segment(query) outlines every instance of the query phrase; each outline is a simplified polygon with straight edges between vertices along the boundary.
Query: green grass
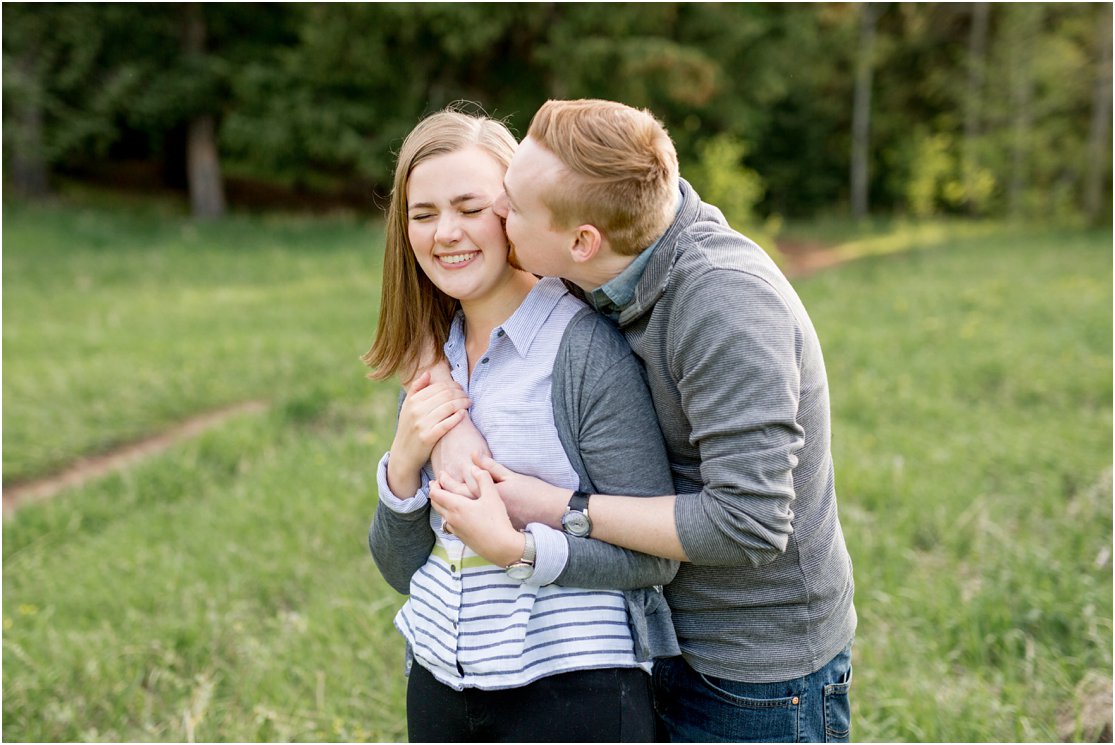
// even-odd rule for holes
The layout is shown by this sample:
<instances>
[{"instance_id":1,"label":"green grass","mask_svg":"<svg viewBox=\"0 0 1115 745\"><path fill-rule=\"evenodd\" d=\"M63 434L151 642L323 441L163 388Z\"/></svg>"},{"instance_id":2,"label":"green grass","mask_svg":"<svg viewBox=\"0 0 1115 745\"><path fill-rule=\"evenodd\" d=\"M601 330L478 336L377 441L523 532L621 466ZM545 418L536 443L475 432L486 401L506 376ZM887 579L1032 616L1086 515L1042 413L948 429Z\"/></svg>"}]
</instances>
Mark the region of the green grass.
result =
<instances>
[{"instance_id":1,"label":"green grass","mask_svg":"<svg viewBox=\"0 0 1115 745\"><path fill-rule=\"evenodd\" d=\"M292 217L234 218L218 225L199 225L166 211L148 210L125 218L121 212L92 208L66 209L4 205L3 352L9 363L4 380L4 480L21 480L53 470L81 455L92 454L161 430L191 414L251 398L280 399L296 389L317 386L328 398L360 376L353 362L370 344L379 292L374 280L382 237L379 228L349 218L326 221Z\"/></svg>"},{"instance_id":2,"label":"green grass","mask_svg":"<svg viewBox=\"0 0 1115 745\"><path fill-rule=\"evenodd\" d=\"M1112 618L1111 521L1112 392L1111 233L1001 231L989 236L953 240L905 254L853 263L801 283L800 290L823 340L832 392L835 454L843 526L855 567L860 628L857 647L857 737L870 740L951 741L1095 739L1095 721L1074 721L1096 696L1110 704Z\"/></svg>"},{"instance_id":3,"label":"green grass","mask_svg":"<svg viewBox=\"0 0 1115 745\"><path fill-rule=\"evenodd\" d=\"M3 736L5 740L391 741L405 739L402 643L390 622L402 599L382 583L367 553L364 534L375 503L374 462L390 442L395 400L393 386L367 382L357 358L370 341L378 298L379 228L354 218L235 217L219 225L197 226L167 211L83 205L4 205L4 478L25 478L172 424L198 411L253 398L274 402L266 413L244 415L136 466L20 510L3 524ZM842 520L855 567L860 623L855 650L854 737L874 741L1095 740L1097 714L1110 714L1112 627L1111 519L1112 393L1112 234L961 229L875 233L870 240L915 251L863 259L797 283L824 343L833 397L835 454Z\"/></svg>"},{"instance_id":4,"label":"green grass","mask_svg":"<svg viewBox=\"0 0 1115 745\"><path fill-rule=\"evenodd\" d=\"M199 226L167 209L5 205L4 479L31 477L224 404L256 399L272 402L268 413L236 417L217 429L129 469L21 510L4 524L4 738L10 740L403 740L402 643L390 623L401 599L383 583L366 553L366 527L375 505L374 462L391 441L396 393L392 385L370 383L358 358L370 342L377 309L382 229L354 218L236 217L219 224Z\"/></svg>"}]
</instances>

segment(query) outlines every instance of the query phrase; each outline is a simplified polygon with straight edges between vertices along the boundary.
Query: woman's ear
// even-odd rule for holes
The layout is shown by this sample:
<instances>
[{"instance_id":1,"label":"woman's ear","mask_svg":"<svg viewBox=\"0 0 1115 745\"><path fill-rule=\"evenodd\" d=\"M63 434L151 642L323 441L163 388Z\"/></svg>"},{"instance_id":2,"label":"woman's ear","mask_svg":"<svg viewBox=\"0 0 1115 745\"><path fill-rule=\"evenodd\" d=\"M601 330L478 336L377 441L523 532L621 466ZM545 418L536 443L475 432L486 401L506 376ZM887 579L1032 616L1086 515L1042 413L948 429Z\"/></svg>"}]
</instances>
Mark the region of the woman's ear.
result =
<instances>
[{"instance_id":1,"label":"woman's ear","mask_svg":"<svg viewBox=\"0 0 1115 745\"><path fill-rule=\"evenodd\" d=\"M575 263L584 263L597 256L603 244L603 237L599 229L590 224L584 224L577 227L575 231L575 241L571 248L571 257Z\"/></svg>"}]
</instances>

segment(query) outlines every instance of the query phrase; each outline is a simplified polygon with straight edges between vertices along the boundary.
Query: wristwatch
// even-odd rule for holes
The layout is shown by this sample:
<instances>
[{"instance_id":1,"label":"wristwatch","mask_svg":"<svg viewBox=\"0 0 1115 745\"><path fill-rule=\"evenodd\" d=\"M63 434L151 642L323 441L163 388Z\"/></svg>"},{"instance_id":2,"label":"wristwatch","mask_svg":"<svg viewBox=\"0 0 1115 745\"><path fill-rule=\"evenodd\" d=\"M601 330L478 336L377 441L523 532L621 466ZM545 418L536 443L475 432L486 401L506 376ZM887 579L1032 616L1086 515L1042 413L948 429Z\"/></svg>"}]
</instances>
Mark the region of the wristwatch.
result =
<instances>
[{"instance_id":1,"label":"wristwatch","mask_svg":"<svg viewBox=\"0 0 1115 745\"><path fill-rule=\"evenodd\" d=\"M576 537L588 537L592 529L592 525L588 512L588 505L590 494L583 491L574 491L561 521L562 527L566 533Z\"/></svg>"},{"instance_id":2,"label":"wristwatch","mask_svg":"<svg viewBox=\"0 0 1115 745\"><path fill-rule=\"evenodd\" d=\"M506 573L509 578L522 582L528 579L533 575L536 552L535 540L533 534L528 531L522 531L525 539L524 550L521 558L517 561L509 565L505 569Z\"/></svg>"}]
</instances>

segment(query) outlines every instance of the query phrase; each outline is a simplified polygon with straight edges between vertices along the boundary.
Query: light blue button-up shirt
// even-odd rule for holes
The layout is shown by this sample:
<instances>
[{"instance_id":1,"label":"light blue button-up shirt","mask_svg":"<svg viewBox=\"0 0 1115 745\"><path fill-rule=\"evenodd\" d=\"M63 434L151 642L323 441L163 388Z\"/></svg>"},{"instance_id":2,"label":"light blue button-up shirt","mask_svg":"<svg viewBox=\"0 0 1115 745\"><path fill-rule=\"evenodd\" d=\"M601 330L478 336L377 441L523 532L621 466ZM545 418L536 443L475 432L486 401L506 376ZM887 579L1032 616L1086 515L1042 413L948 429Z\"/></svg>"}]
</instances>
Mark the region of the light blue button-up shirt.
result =
<instances>
[{"instance_id":1,"label":"light blue button-up shirt","mask_svg":"<svg viewBox=\"0 0 1115 745\"><path fill-rule=\"evenodd\" d=\"M541 524L529 525L538 547L534 575L523 584L508 577L502 567L493 567L463 544L457 536L443 532L441 516L431 510L430 521L436 540L430 559L411 579L411 597L396 617L396 626L405 636L418 660L440 681L458 690L467 687L504 688L524 685L544 675L596 667L631 667L637 665L623 593L618 591L588 590L552 585L568 560L568 543L562 532ZM554 420L551 393L553 363L568 323L583 307L558 279L540 280L509 319L491 332L487 350L469 373L463 316L456 316L444 349L454 379L472 399L471 417L497 461L511 469L569 489L579 486L579 479L562 446ZM411 513L428 505L428 483L434 476L427 464L418 493L406 500L391 493L386 478L387 455L382 458L378 476L382 508Z\"/></svg>"}]
</instances>

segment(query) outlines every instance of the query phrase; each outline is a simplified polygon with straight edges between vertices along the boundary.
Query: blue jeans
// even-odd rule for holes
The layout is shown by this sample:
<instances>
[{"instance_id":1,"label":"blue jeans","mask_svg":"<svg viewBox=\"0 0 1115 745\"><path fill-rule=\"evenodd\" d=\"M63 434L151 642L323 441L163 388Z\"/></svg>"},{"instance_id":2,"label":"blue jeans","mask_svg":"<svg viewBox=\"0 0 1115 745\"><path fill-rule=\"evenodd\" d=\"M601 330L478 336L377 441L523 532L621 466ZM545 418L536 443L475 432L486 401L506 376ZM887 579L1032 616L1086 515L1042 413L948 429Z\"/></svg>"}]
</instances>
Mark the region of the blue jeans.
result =
<instances>
[{"instance_id":1,"label":"blue jeans","mask_svg":"<svg viewBox=\"0 0 1115 745\"><path fill-rule=\"evenodd\" d=\"M850 737L851 643L844 650L818 671L806 676L778 683L745 683L704 675L695 671L680 656L656 661L654 668L655 708L671 742L848 742Z\"/></svg>"}]
</instances>

